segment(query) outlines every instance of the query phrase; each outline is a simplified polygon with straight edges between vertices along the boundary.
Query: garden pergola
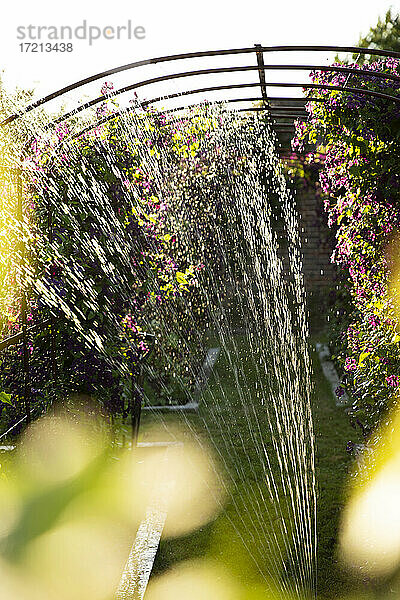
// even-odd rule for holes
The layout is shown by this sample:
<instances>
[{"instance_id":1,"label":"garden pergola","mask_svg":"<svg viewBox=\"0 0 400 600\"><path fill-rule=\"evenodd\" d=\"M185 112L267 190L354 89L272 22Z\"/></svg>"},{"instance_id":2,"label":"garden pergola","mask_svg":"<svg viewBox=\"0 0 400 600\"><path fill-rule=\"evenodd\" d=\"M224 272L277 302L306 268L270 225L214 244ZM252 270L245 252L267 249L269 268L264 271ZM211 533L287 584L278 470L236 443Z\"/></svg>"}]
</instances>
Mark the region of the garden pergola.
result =
<instances>
[{"instance_id":1,"label":"garden pergola","mask_svg":"<svg viewBox=\"0 0 400 600\"><path fill-rule=\"evenodd\" d=\"M292 64L287 62L287 56L295 54L342 53L400 59L400 53L368 48L329 46L264 46L257 44L251 47L186 53L158 57L134 62L101 72L66 86L30 104L20 111L8 116L0 123L2 127L9 126L32 111L58 98L66 98L71 91L84 91L89 84L126 71L131 79L139 68L146 68L152 65L174 65L182 60L185 65L195 61L226 57L247 57L250 64L217 66L176 71L142 79L135 78L134 83L129 83L107 93L107 98L116 98L132 92L154 93L150 99L136 97L134 104L102 118L97 118L93 124L72 130L70 136L77 136L112 119L131 111L139 111L150 107L156 110L163 103L163 113L178 113L190 106L196 106L210 99L214 93L225 95L222 101L244 115L250 111L266 111L270 116L272 126L276 133L292 133L295 119L307 119L305 103L309 101L324 102L324 97L312 97L312 90L333 90L363 95L400 105L400 96L368 89L362 85L362 77L371 78L371 72L340 64L331 65L311 64ZM49 328L49 342L53 358L51 371L53 379L57 377L54 357L55 347L52 339L53 321L49 319L32 327L28 326L26 316L26 300L23 292L20 316L20 332L0 341L0 351L22 342L22 354L24 381L22 393L25 414L20 421L30 421L31 415L29 380L29 363L28 336L38 328ZM205 80L211 76L224 77L224 84L188 87L180 91L165 94L159 93L160 86L166 82ZM99 95L79 104L61 116L49 122L46 127L50 129L61 123L67 123L83 111L89 111L104 101L105 95ZM344 85L331 85L309 82L308 76L313 70L348 75ZM15 177L17 201L17 218L22 224L22 170L18 166L9 168ZM306 75L305 81L284 81L270 78L273 73L302 73ZM268 89L285 89L306 92L306 96L272 96L268 94ZM374 71L373 78L394 81L400 88L400 76ZM246 73L254 74L254 81L225 81L228 78ZM134 427L136 434L140 416L140 400L136 400L132 413L136 421ZM229 93L241 90L255 92L251 95L229 97ZM171 106L172 101L188 99L187 105ZM355 74L359 83L355 85L346 85ZM268 57L279 58L278 62L267 62ZM21 256L25 252L21 241Z\"/></svg>"}]
</instances>

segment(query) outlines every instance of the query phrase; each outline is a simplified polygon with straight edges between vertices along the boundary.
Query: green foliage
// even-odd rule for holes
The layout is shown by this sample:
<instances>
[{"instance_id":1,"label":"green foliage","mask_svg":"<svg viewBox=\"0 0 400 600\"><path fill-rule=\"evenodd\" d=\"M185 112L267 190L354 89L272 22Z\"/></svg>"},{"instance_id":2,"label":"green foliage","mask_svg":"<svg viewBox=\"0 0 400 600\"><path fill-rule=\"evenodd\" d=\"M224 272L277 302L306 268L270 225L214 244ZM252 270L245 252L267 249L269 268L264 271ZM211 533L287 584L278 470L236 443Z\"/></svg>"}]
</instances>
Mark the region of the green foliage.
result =
<instances>
[{"instance_id":1,"label":"green foliage","mask_svg":"<svg viewBox=\"0 0 400 600\"><path fill-rule=\"evenodd\" d=\"M12 395L7 393L3 391L3 392L0 393L0 402L4 404L8 404L12 405L13 404L12 399Z\"/></svg>"},{"instance_id":2,"label":"green foliage","mask_svg":"<svg viewBox=\"0 0 400 600\"><path fill-rule=\"evenodd\" d=\"M398 52L400 52L400 14L392 12L392 7L387 12L384 18L379 18L377 24L373 27L371 27L368 34L360 37L357 46L364 48L380 49ZM375 58L362 55L357 59L356 55L352 56L358 63L362 64L365 62L372 62Z\"/></svg>"}]
</instances>

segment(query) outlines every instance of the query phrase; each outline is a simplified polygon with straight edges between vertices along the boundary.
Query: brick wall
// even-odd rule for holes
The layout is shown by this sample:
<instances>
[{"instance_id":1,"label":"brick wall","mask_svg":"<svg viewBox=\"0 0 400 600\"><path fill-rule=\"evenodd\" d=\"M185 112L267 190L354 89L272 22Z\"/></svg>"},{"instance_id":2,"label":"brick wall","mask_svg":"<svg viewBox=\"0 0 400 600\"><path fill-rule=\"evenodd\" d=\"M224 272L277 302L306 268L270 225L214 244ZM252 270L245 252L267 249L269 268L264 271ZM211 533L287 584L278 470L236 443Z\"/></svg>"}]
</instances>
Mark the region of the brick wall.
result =
<instances>
[{"instance_id":1,"label":"brick wall","mask_svg":"<svg viewBox=\"0 0 400 600\"><path fill-rule=\"evenodd\" d=\"M299 215L299 228L302 244L303 265L306 287L308 291L314 292L330 286L335 282L336 268L331 262L331 257L335 243L334 232L327 226L327 217L320 202L311 191L302 191L296 193L296 202Z\"/></svg>"},{"instance_id":2,"label":"brick wall","mask_svg":"<svg viewBox=\"0 0 400 600\"><path fill-rule=\"evenodd\" d=\"M299 190L295 197L299 215L299 227L302 241L303 269L307 291L315 295L320 290L325 290L336 282L336 267L331 262L331 257L335 244L335 233L328 227L327 218L320 200L316 198L312 190ZM278 141L277 148L280 155L291 151L291 140L295 129L277 133ZM288 99L280 100L276 99L271 102L272 109L277 106L305 107L299 102Z\"/></svg>"}]
</instances>

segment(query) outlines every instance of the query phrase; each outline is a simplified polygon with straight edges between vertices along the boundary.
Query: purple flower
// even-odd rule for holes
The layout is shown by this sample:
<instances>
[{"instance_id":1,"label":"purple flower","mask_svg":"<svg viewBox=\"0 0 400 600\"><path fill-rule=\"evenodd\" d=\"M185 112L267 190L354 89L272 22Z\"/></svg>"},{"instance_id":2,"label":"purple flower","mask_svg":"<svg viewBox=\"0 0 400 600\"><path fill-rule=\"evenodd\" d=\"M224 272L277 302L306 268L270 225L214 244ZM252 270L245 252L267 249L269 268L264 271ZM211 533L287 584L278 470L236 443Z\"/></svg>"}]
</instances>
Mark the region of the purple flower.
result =
<instances>
[{"instance_id":1,"label":"purple flower","mask_svg":"<svg viewBox=\"0 0 400 600\"><path fill-rule=\"evenodd\" d=\"M388 386L397 388L398 387L400 383L400 379L399 376L395 375L390 375L385 378L386 383Z\"/></svg>"},{"instance_id":2,"label":"purple flower","mask_svg":"<svg viewBox=\"0 0 400 600\"><path fill-rule=\"evenodd\" d=\"M344 369L347 371L355 371L357 368L357 364L355 359L350 357L347 357L345 361Z\"/></svg>"},{"instance_id":3,"label":"purple flower","mask_svg":"<svg viewBox=\"0 0 400 600\"><path fill-rule=\"evenodd\" d=\"M96 109L96 113L98 117L102 117L106 115L107 113L107 106L105 102L102 102Z\"/></svg>"},{"instance_id":4,"label":"purple flower","mask_svg":"<svg viewBox=\"0 0 400 600\"><path fill-rule=\"evenodd\" d=\"M109 95L114 88L114 86L112 82L106 82L108 81L104 82L101 88L101 94L104 95Z\"/></svg>"},{"instance_id":5,"label":"purple flower","mask_svg":"<svg viewBox=\"0 0 400 600\"><path fill-rule=\"evenodd\" d=\"M56 134L59 140L61 141L69 132L68 126L64 123L61 124L56 127Z\"/></svg>"},{"instance_id":6,"label":"purple flower","mask_svg":"<svg viewBox=\"0 0 400 600\"><path fill-rule=\"evenodd\" d=\"M375 328L379 326L380 320L374 315L370 315L368 318L369 323Z\"/></svg>"}]
</instances>

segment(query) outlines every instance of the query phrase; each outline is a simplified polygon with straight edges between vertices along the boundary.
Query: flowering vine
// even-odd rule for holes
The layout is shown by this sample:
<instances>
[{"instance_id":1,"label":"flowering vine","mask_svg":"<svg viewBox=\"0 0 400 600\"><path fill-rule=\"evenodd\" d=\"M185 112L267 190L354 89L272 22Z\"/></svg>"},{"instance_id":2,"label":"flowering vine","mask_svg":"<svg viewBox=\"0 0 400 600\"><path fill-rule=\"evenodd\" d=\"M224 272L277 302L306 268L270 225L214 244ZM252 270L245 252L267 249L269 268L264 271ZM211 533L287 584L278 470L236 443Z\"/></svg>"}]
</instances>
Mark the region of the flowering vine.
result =
<instances>
[{"instance_id":1,"label":"flowering vine","mask_svg":"<svg viewBox=\"0 0 400 600\"><path fill-rule=\"evenodd\" d=\"M370 427L374 427L381 414L391 403L399 387L400 365L398 325L388 287L390 269L388 248L400 225L400 69L398 60L390 58L363 65L353 64L347 66L359 72L353 73L325 71L311 73L312 82L319 85L348 88L344 90L326 89L312 89L312 96L324 101L309 101L306 106L309 115L307 121L297 121L293 149L303 151L308 145L325 153L319 179L330 226L336 228L336 246L331 259L340 267L342 275L341 287L351 300L351 314L341 320L340 333L335 341L337 358L343 374L342 391L345 387L352 399L354 416L363 420ZM387 95L398 97L399 101L392 101Z\"/></svg>"}]
</instances>

